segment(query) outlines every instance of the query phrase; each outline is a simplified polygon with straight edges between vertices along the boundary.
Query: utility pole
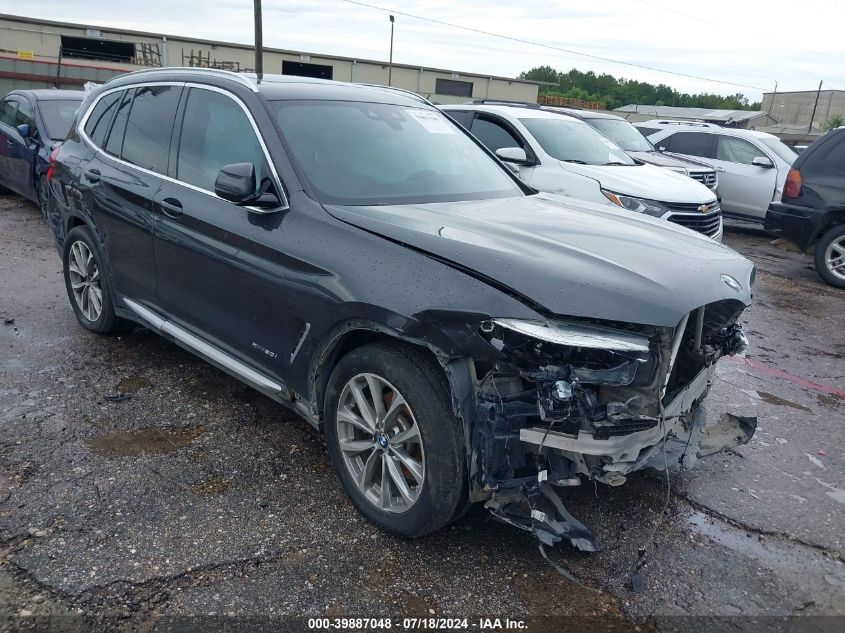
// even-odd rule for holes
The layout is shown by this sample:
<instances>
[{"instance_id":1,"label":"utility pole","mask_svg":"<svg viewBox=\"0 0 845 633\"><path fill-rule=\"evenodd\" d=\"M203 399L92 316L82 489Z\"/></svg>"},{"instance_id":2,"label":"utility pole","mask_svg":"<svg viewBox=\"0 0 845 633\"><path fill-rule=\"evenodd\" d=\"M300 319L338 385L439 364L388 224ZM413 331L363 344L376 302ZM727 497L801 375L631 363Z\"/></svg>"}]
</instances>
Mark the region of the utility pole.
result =
<instances>
[{"instance_id":1,"label":"utility pole","mask_svg":"<svg viewBox=\"0 0 845 633\"><path fill-rule=\"evenodd\" d=\"M260 80L263 73L263 44L262 21L262 15L261 0L254 0L254 16L255 24L254 28L255 34L255 70Z\"/></svg>"},{"instance_id":2,"label":"utility pole","mask_svg":"<svg viewBox=\"0 0 845 633\"><path fill-rule=\"evenodd\" d=\"M823 81L820 81L815 100L808 128L808 134L812 131L813 122L815 115L819 99Z\"/></svg>"},{"instance_id":3,"label":"utility pole","mask_svg":"<svg viewBox=\"0 0 845 633\"><path fill-rule=\"evenodd\" d=\"M393 14L389 16L391 26L390 43L389 63L388 76L388 86L392 86L392 77L393 55L394 28L395 19Z\"/></svg>"}]
</instances>

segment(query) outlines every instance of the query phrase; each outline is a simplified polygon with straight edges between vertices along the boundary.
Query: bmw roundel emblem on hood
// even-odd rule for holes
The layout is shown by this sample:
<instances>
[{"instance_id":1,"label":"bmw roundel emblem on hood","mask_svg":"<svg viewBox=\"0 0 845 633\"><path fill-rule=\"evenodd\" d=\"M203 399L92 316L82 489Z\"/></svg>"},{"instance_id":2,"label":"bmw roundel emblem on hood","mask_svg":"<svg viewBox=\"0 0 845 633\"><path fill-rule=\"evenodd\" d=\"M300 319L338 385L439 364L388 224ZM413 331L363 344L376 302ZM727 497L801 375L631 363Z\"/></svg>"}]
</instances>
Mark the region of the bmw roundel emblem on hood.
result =
<instances>
[{"instance_id":1,"label":"bmw roundel emblem on hood","mask_svg":"<svg viewBox=\"0 0 845 633\"><path fill-rule=\"evenodd\" d=\"M739 293L742 289L741 284L733 277L727 274L722 274L721 277L722 281L730 288Z\"/></svg>"}]
</instances>

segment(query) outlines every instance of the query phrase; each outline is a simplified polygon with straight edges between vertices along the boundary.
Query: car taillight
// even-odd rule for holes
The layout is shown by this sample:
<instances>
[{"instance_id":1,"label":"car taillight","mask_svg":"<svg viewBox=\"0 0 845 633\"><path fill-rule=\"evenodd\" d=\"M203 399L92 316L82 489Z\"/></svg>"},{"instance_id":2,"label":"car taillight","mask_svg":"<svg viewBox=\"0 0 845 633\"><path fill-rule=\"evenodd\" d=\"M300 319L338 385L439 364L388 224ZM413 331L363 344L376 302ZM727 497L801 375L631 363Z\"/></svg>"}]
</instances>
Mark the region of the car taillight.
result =
<instances>
[{"instance_id":1,"label":"car taillight","mask_svg":"<svg viewBox=\"0 0 845 633\"><path fill-rule=\"evenodd\" d=\"M54 174L57 155L61 147L57 147L53 149L49 156L49 164L48 169L46 175L47 180L50 181L53 179Z\"/></svg>"},{"instance_id":2,"label":"car taillight","mask_svg":"<svg viewBox=\"0 0 845 633\"><path fill-rule=\"evenodd\" d=\"M801 196L802 178L800 172L792 167L788 172L783 192L782 198L797 198Z\"/></svg>"}]
</instances>

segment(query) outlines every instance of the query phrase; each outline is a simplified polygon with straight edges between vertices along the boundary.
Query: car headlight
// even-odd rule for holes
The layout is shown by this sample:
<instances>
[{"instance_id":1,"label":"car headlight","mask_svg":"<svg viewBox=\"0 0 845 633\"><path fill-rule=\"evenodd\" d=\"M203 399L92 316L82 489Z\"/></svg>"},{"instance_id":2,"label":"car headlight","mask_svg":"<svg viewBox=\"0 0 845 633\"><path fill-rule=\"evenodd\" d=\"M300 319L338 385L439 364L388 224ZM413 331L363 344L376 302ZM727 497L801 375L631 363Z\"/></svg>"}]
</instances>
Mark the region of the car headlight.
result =
<instances>
[{"instance_id":1,"label":"car headlight","mask_svg":"<svg viewBox=\"0 0 845 633\"><path fill-rule=\"evenodd\" d=\"M641 213L655 217L661 217L671 210L665 205L656 201L617 194L606 190L602 190L603 195L614 204L634 212Z\"/></svg>"}]
</instances>

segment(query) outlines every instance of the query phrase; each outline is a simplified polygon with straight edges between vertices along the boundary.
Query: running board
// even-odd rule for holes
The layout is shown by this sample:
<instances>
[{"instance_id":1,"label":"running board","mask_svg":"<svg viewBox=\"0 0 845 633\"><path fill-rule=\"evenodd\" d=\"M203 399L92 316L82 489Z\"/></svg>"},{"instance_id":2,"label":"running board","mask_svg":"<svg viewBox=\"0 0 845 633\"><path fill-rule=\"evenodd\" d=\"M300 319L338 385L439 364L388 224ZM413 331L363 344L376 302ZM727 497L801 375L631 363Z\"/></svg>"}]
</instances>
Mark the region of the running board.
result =
<instances>
[{"instance_id":1,"label":"running board","mask_svg":"<svg viewBox=\"0 0 845 633\"><path fill-rule=\"evenodd\" d=\"M260 391L278 400L282 399L287 391L285 387L272 380L184 329L161 317L153 311L130 299L122 298L125 305L142 321L151 329L169 338L184 348Z\"/></svg>"}]
</instances>

